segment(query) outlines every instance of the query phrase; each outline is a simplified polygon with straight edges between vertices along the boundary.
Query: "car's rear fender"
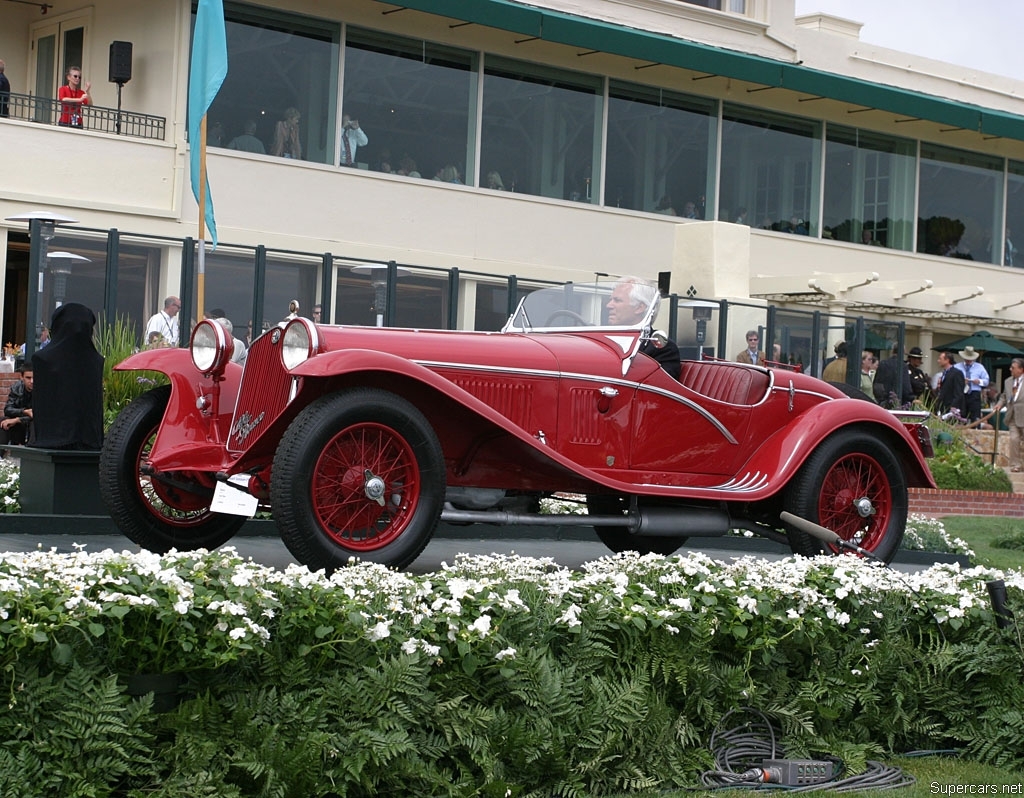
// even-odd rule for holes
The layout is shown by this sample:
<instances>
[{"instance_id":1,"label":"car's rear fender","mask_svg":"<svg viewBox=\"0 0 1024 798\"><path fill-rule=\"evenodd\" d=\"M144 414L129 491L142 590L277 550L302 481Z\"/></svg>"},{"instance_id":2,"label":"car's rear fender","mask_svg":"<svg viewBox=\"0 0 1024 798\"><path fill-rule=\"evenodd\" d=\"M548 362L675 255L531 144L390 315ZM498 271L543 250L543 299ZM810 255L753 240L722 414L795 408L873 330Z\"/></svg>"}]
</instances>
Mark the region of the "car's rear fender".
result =
<instances>
[{"instance_id":1,"label":"car's rear fender","mask_svg":"<svg viewBox=\"0 0 1024 798\"><path fill-rule=\"evenodd\" d=\"M164 468L185 467L184 463L209 463L213 467L224 460L223 444L227 437L242 375L242 367L234 363L228 363L221 380L217 383L197 370L192 362L190 350L183 348L169 348L138 352L114 366L115 371L144 371L157 372L166 376L171 386L170 400L156 439L150 453L151 461ZM171 455L176 464L163 464L161 460L172 452L180 452L180 455ZM210 410L201 410L198 406L202 399Z\"/></svg>"},{"instance_id":2,"label":"car's rear fender","mask_svg":"<svg viewBox=\"0 0 1024 798\"><path fill-rule=\"evenodd\" d=\"M870 403L855 399L838 399L812 407L792 423L767 438L752 455L741 471L748 473L768 474L773 485L780 486L789 482L813 451L828 437L839 429L853 426L865 435L884 439L900 459L907 477L908 485L914 487L935 487L935 483L917 444L903 425L888 412Z\"/></svg>"}]
</instances>

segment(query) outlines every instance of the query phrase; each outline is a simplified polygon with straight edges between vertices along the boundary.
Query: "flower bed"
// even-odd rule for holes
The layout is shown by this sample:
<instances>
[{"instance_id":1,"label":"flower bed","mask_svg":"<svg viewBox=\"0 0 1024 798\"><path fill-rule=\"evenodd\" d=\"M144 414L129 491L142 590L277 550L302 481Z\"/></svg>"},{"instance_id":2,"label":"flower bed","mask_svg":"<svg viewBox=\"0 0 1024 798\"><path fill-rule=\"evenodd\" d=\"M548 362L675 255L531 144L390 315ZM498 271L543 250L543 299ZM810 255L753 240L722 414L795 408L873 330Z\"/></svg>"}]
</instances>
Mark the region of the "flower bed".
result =
<instances>
[{"instance_id":1,"label":"flower bed","mask_svg":"<svg viewBox=\"0 0 1024 798\"><path fill-rule=\"evenodd\" d=\"M1017 636L995 625L984 582L1004 577L1011 607L1024 608L1024 575L944 566L908 576L847 557L718 563L705 557L608 556L575 573L546 560L501 556L461 558L439 573L415 576L359 564L328 577L296 567L281 572L243 561L230 550L209 554L6 554L0 566L0 653L7 710L0 715L0 795L100 795L591 795L612 791L690 785L711 763L708 742L717 721L733 707L755 706L778 719L788 756L836 753L854 770L885 751L956 747L971 757L1018 768L1024 766L1024 659ZM178 707L162 714L121 688L139 672L179 672L187 678Z\"/></svg>"}]
</instances>

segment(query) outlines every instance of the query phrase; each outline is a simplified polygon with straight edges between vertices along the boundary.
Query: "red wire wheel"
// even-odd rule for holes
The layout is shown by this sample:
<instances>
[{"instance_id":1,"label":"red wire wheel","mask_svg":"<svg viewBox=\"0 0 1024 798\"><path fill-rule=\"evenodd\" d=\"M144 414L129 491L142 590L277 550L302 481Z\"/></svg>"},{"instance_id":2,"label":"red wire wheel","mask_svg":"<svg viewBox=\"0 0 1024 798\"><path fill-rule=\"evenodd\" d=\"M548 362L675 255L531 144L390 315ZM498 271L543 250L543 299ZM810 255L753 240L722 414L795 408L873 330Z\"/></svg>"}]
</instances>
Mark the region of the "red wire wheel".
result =
<instances>
[{"instance_id":1,"label":"red wire wheel","mask_svg":"<svg viewBox=\"0 0 1024 798\"><path fill-rule=\"evenodd\" d=\"M818 501L819 515L819 524L835 532L842 538L870 551L878 547L888 527L892 513L892 504L888 476L875 458L861 453L852 453L837 460L824 476Z\"/></svg>"},{"instance_id":2,"label":"red wire wheel","mask_svg":"<svg viewBox=\"0 0 1024 798\"><path fill-rule=\"evenodd\" d=\"M314 469L312 488L313 509L321 526L339 543L353 550L363 552L377 550L395 541L411 523L420 494L421 486L415 454L408 441L393 429L378 423L362 423L346 428L332 439L322 451Z\"/></svg>"},{"instance_id":3,"label":"red wire wheel","mask_svg":"<svg viewBox=\"0 0 1024 798\"><path fill-rule=\"evenodd\" d=\"M786 488L785 507L789 512L831 530L886 562L890 562L899 549L905 529L909 506L906 476L899 458L883 437L861 428L842 430L821 443L805 462ZM790 528L786 532L794 553L810 556L821 553L824 544L806 533Z\"/></svg>"},{"instance_id":4,"label":"red wire wheel","mask_svg":"<svg viewBox=\"0 0 1024 798\"><path fill-rule=\"evenodd\" d=\"M137 398L119 415L106 434L100 456L98 477L101 497L121 531L130 539L150 551L165 553L171 549L186 550L201 548L215 549L232 538L245 521L244 517L210 512L213 489L182 471L160 477L144 474L142 470L169 402L171 386L161 386Z\"/></svg>"},{"instance_id":5,"label":"red wire wheel","mask_svg":"<svg viewBox=\"0 0 1024 798\"><path fill-rule=\"evenodd\" d=\"M436 528L443 505L446 481L442 450L430 423L414 405L394 393L374 388L349 389L320 398L301 411L283 435L274 459L270 497L281 538L298 561L312 569L333 570L349 563L354 558L400 568L407 566L422 552Z\"/></svg>"}]
</instances>

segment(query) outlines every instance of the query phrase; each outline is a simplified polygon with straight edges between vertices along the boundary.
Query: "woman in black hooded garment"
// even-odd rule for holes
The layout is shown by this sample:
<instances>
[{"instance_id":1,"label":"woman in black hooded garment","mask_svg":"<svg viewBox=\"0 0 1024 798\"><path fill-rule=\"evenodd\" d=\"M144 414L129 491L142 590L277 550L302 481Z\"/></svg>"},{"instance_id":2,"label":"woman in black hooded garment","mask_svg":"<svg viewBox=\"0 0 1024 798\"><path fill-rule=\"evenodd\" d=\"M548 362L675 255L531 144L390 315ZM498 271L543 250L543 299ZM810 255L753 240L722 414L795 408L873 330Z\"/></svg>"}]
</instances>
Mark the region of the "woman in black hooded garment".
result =
<instances>
[{"instance_id":1,"label":"woman in black hooded garment","mask_svg":"<svg viewBox=\"0 0 1024 798\"><path fill-rule=\"evenodd\" d=\"M66 303L55 311L50 328L50 343L33 354L32 361L35 371L35 385L33 393L33 435L29 445L39 448L71 450L100 450L103 438L103 358L95 348L93 334L96 319L89 307L76 303Z\"/></svg>"}]
</instances>

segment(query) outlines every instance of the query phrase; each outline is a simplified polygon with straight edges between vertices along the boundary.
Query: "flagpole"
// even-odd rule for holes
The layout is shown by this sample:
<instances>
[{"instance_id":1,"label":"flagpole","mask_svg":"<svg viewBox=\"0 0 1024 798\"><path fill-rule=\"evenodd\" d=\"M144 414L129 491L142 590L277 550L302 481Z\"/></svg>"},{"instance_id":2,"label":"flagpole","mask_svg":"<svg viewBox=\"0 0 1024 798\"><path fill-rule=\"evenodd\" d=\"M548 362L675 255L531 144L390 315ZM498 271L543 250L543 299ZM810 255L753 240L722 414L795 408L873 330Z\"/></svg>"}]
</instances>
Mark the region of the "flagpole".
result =
<instances>
[{"instance_id":1,"label":"flagpole","mask_svg":"<svg viewBox=\"0 0 1024 798\"><path fill-rule=\"evenodd\" d=\"M197 292L197 318L201 318L205 310L205 237L207 228L211 235L212 251L216 250L218 239L212 196L208 196L209 184L207 169L207 114L227 75L228 60L223 0L197 0L189 78L188 117L189 161L190 178L199 213L198 224Z\"/></svg>"},{"instance_id":2,"label":"flagpole","mask_svg":"<svg viewBox=\"0 0 1024 798\"><path fill-rule=\"evenodd\" d=\"M200 121L199 161L198 247L197 268L197 320L203 318L205 313L205 239L206 182L207 178L206 164L207 116L205 113Z\"/></svg>"}]
</instances>

